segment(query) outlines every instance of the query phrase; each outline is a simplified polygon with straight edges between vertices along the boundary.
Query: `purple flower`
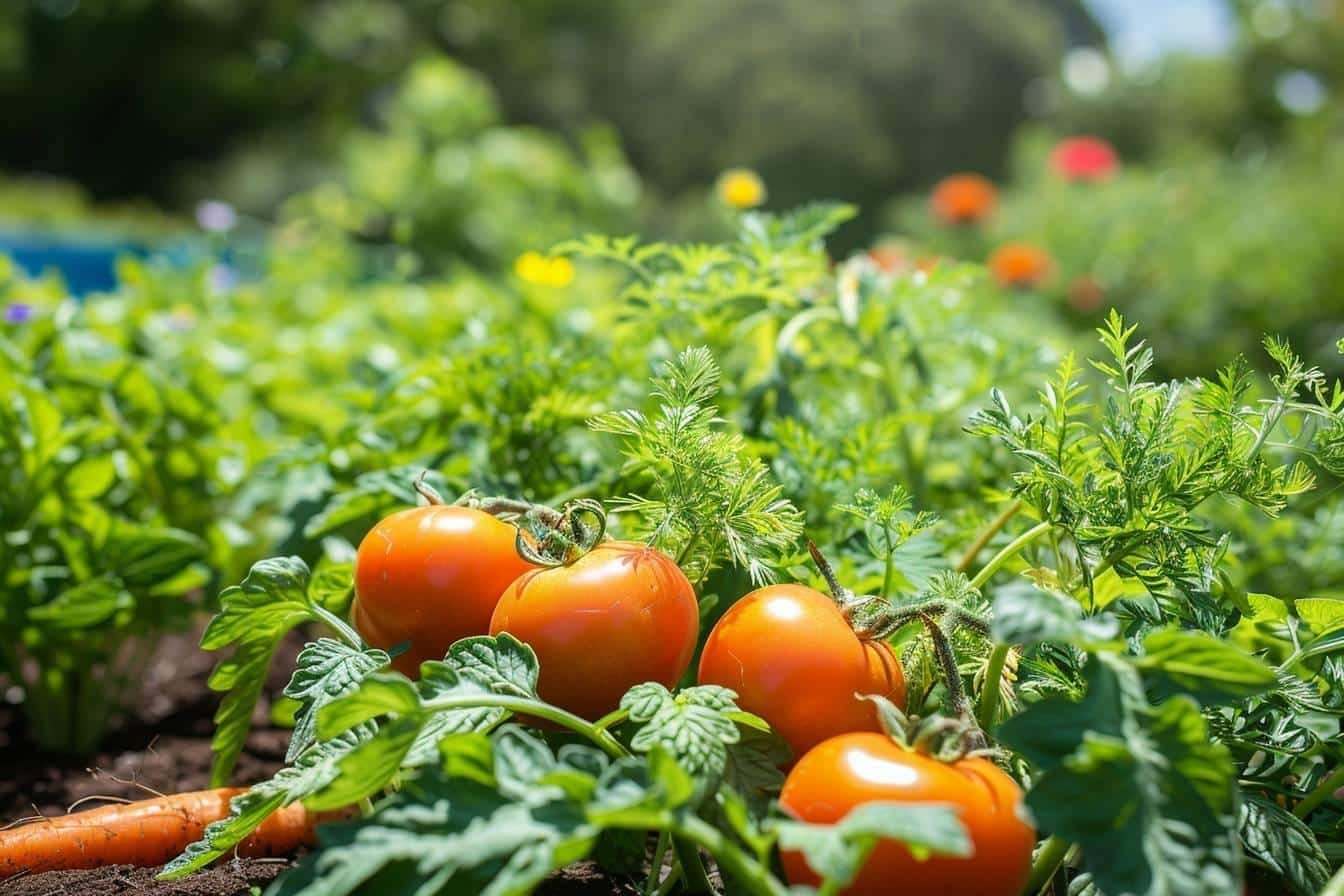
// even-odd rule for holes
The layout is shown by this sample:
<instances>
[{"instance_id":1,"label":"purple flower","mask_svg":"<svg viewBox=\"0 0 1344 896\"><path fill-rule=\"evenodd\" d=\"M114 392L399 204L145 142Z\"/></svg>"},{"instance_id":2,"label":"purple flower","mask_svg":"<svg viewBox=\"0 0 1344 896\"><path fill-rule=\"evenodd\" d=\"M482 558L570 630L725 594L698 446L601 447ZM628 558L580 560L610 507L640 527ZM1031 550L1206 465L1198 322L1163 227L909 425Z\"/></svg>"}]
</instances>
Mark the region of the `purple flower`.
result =
<instances>
[{"instance_id":1,"label":"purple flower","mask_svg":"<svg viewBox=\"0 0 1344 896\"><path fill-rule=\"evenodd\" d=\"M237 214L234 208L227 203L216 200L208 200L198 204L196 208L196 218L198 225L205 231L222 233L233 229L237 223Z\"/></svg>"},{"instance_id":2,"label":"purple flower","mask_svg":"<svg viewBox=\"0 0 1344 896\"><path fill-rule=\"evenodd\" d=\"M12 302L6 306L4 313L4 321L9 324L17 325L25 323L32 319L35 314L35 310L34 306L28 303L20 302Z\"/></svg>"},{"instance_id":3,"label":"purple flower","mask_svg":"<svg viewBox=\"0 0 1344 896\"><path fill-rule=\"evenodd\" d=\"M229 265L220 263L212 266L207 273L207 285L210 292L215 295L226 293L233 289L237 282L237 277L235 272Z\"/></svg>"}]
</instances>

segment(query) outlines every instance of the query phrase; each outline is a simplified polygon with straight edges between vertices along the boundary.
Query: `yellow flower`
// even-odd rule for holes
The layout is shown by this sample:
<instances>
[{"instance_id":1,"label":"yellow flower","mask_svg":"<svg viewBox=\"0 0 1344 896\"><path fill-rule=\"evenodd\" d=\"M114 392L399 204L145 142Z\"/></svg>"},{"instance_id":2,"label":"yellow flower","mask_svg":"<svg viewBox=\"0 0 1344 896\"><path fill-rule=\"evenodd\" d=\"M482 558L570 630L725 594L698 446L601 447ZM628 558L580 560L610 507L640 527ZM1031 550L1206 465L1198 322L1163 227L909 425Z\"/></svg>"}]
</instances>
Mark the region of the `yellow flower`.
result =
<instances>
[{"instance_id":1,"label":"yellow flower","mask_svg":"<svg viewBox=\"0 0 1344 896\"><path fill-rule=\"evenodd\" d=\"M721 201L731 207L738 209L749 209L760 205L766 200L766 187L764 182L756 172L743 168L735 168L722 172L716 184L716 191Z\"/></svg>"},{"instance_id":2,"label":"yellow flower","mask_svg":"<svg viewBox=\"0 0 1344 896\"><path fill-rule=\"evenodd\" d=\"M560 257L551 258L534 251L529 251L518 257L514 266L515 275L529 284L561 288L571 284L575 275L574 265L568 258Z\"/></svg>"}]
</instances>

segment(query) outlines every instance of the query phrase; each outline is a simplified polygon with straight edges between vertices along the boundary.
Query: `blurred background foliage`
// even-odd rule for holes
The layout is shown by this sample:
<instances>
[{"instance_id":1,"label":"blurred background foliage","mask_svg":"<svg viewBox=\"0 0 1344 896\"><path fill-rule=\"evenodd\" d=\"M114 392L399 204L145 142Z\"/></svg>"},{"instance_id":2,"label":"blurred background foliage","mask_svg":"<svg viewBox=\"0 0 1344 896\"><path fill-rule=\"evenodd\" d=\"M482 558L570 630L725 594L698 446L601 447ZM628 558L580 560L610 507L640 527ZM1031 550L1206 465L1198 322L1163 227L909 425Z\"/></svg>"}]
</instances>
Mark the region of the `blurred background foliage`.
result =
<instances>
[{"instance_id":1,"label":"blurred background foliage","mask_svg":"<svg viewBox=\"0 0 1344 896\"><path fill-rule=\"evenodd\" d=\"M483 271L510 271L519 255L584 231L639 232L653 238L718 239L730 232L733 218L713 196L716 175L738 165L761 175L767 207L781 210L821 196L854 202L861 211L830 243L839 255L895 234L918 251L981 261L1002 241L1040 242L1054 264L1036 291L1089 331L1106 304L1135 311L1167 337L1169 372L1202 371L1206 351L1254 351L1263 329L1284 329L1313 354L1344 334L1344 284L1340 248L1341 135L1344 131L1344 0L835 0L675 0L654 4L632 0L9 0L0 6L1 169L20 179L0 194L0 226L115 230L138 244L162 234L164 213L185 216L203 199L227 201L231 242L264 242L272 224L294 235L334 230L365 247L376 271L431 275L461 263ZM1049 179L1043 159L1054 138L1093 133L1116 146L1122 174L1086 197ZM1002 206L977 229L938 228L925 212L925 193L941 176L976 171L1000 185ZM1181 50L1136 44L1135 38L1167 33L1200 10L1216 39Z\"/></svg>"}]
</instances>

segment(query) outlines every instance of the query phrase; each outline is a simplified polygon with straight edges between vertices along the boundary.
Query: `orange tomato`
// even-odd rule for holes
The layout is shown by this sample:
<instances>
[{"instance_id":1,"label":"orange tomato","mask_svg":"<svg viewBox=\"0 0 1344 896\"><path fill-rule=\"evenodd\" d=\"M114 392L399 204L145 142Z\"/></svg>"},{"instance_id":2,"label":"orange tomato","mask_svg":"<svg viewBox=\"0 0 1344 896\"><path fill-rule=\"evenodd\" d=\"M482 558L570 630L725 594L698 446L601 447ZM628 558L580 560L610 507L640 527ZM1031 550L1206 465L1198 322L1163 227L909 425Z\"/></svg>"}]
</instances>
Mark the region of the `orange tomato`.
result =
<instances>
[{"instance_id":1,"label":"orange tomato","mask_svg":"<svg viewBox=\"0 0 1344 896\"><path fill-rule=\"evenodd\" d=\"M539 694L544 700L592 721L617 708L622 696L636 684L653 681L672 689L688 668L698 636L699 613L693 587L679 567L668 556L642 543L613 541L602 543L569 565L527 572L511 584L500 600L488 627L492 636L506 631L533 647L540 663Z\"/></svg>"},{"instance_id":2,"label":"orange tomato","mask_svg":"<svg viewBox=\"0 0 1344 896\"><path fill-rule=\"evenodd\" d=\"M858 805L873 802L954 805L975 849L972 857L932 856L919 862L902 842L880 840L853 883L841 892L848 896L884 896L898 892L904 896L1020 896L1029 876L1036 833L1022 817L1022 794L1018 784L991 762L980 758L967 758L950 764L900 746L884 734L854 733L829 739L804 755L788 775L779 799L783 809L798 820L819 824L836 823ZM789 883L817 886L819 879L799 852L785 851L781 857Z\"/></svg>"},{"instance_id":3,"label":"orange tomato","mask_svg":"<svg viewBox=\"0 0 1344 896\"><path fill-rule=\"evenodd\" d=\"M367 643L385 650L409 641L409 650L394 659L393 668L414 677L422 661L442 659L453 642L463 638L488 633L492 612L506 588L522 574L537 567L516 553L516 528L480 510L452 505L431 505L398 512L382 520L363 539L357 551L354 576L356 593L351 612L352 623Z\"/></svg>"},{"instance_id":4,"label":"orange tomato","mask_svg":"<svg viewBox=\"0 0 1344 896\"><path fill-rule=\"evenodd\" d=\"M723 686L738 693L738 706L765 719L789 745L795 758L831 736L856 731L881 731L875 705L854 695L878 693L904 709L906 695L903 671L893 651L885 642L864 640L856 634L833 599L811 588L795 584L768 586L749 593L727 610L709 635L699 664L698 682Z\"/></svg>"}]
</instances>

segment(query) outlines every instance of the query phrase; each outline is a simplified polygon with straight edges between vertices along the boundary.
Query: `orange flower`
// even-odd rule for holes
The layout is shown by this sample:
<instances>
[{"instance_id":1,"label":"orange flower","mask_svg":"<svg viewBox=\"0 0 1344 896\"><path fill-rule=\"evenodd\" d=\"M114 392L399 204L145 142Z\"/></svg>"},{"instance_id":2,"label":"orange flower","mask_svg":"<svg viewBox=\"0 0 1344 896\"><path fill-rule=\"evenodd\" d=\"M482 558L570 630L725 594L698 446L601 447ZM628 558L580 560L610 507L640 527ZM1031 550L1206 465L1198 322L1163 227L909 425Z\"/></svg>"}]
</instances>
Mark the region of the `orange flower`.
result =
<instances>
[{"instance_id":1,"label":"orange flower","mask_svg":"<svg viewBox=\"0 0 1344 896\"><path fill-rule=\"evenodd\" d=\"M990 271L995 280L1002 286L1027 289L1040 285L1049 274L1052 266L1051 258L1041 247L1027 243L1007 243L994 250L988 261Z\"/></svg>"},{"instance_id":2,"label":"orange flower","mask_svg":"<svg viewBox=\"0 0 1344 896\"><path fill-rule=\"evenodd\" d=\"M997 189L989 180L977 174L965 173L948 176L937 184L931 194L929 202L932 213L943 222L956 225L972 224L983 220L992 213L997 203Z\"/></svg>"},{"instance_id":3,"label":"orange flower","mask_svg":"<svg viewBox=\"0 0 1344 896\"><path fill-rule=\"evenodd\" d=\"M876 245L867 251L867 255L876 267L883 272L891 274L904 272L910 269L912 265L912 260L909 245L900 240L887 240Z\"/></svg>"}]
</instances>

